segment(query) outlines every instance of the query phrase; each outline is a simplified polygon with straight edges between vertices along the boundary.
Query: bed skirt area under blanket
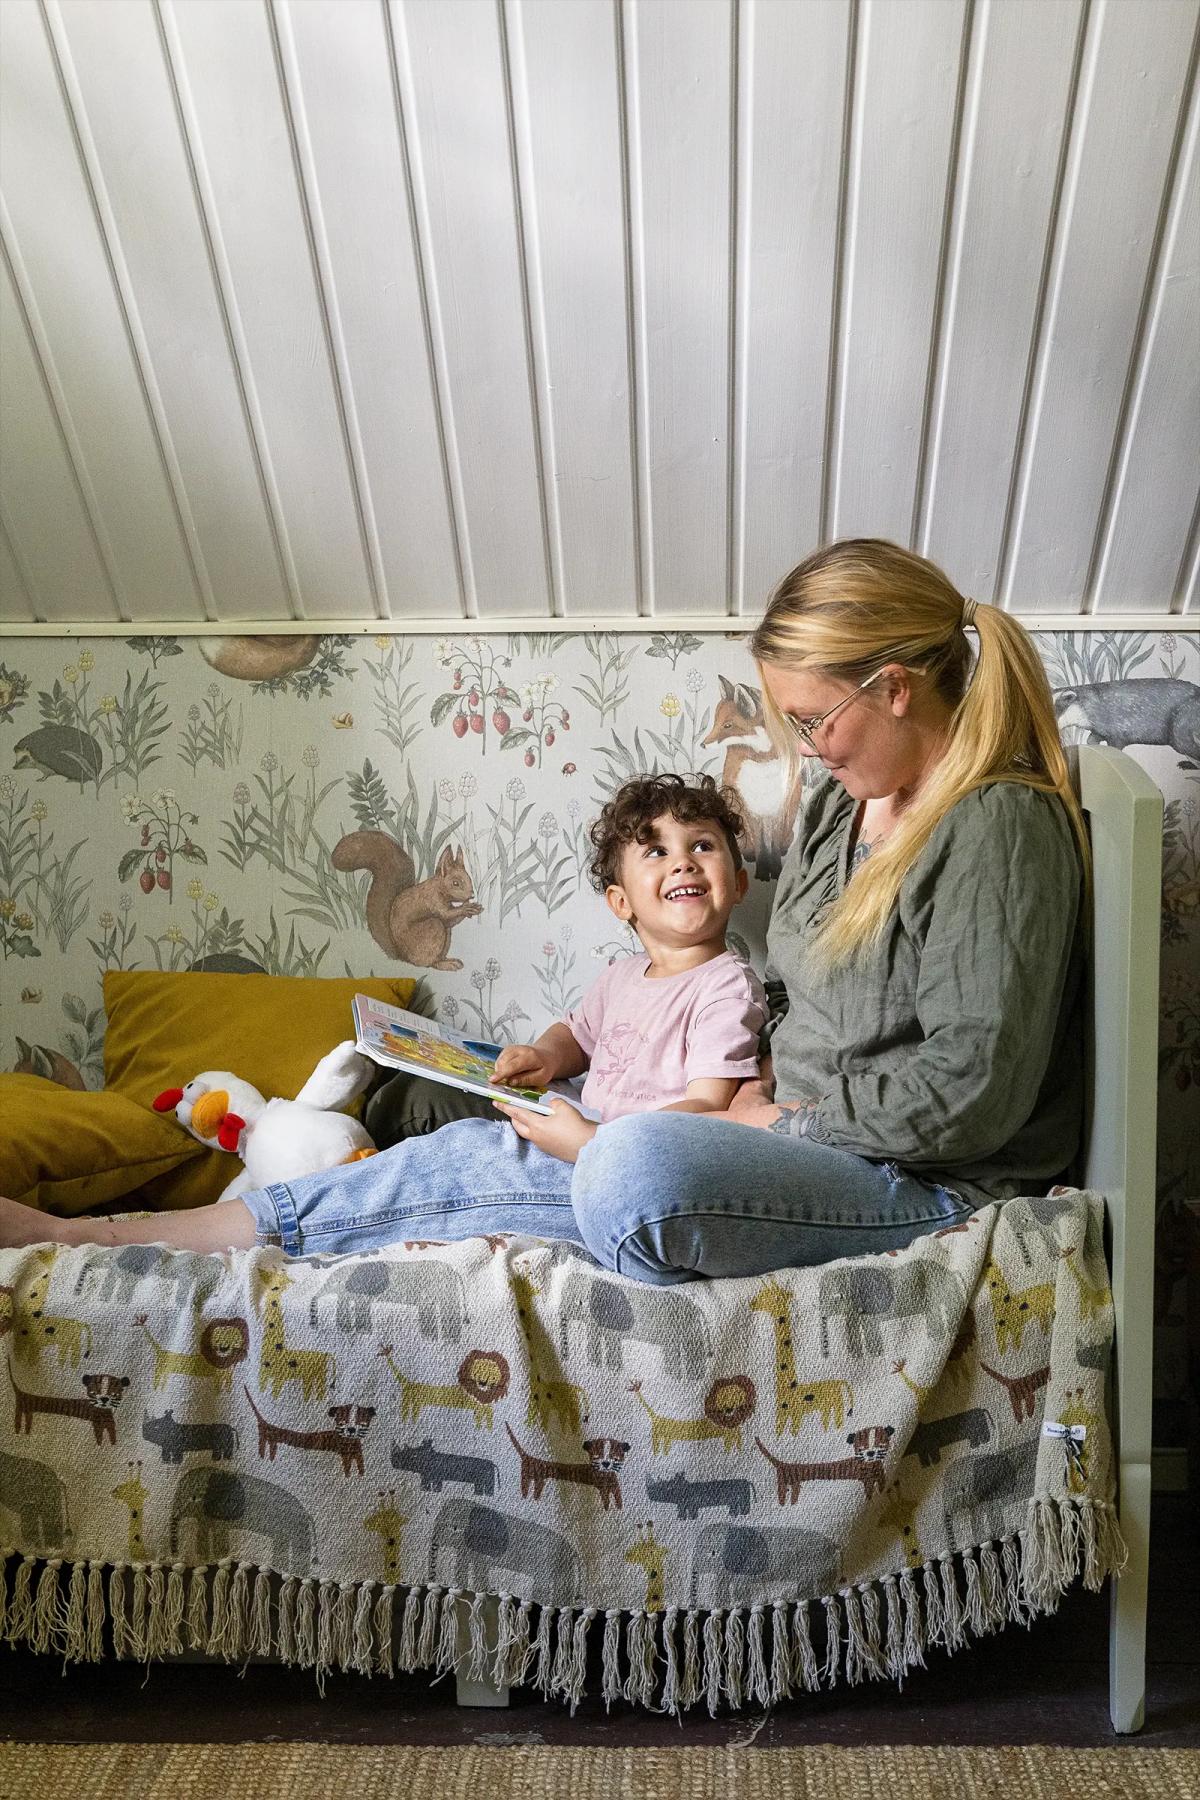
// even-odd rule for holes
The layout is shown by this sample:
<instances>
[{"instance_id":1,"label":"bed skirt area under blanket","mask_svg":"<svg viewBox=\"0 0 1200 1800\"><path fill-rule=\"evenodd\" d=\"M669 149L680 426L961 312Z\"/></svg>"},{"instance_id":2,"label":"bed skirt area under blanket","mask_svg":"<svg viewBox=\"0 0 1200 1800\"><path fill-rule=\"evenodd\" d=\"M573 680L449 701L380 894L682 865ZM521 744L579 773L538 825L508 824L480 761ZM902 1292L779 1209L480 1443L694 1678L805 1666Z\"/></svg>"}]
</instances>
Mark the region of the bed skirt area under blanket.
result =
<instances>
[{"instance_id":1,"label":"bed skirt area under blanket","mask_svg":"<svg viewBox=\"0 0 1200 1800\"><path fill-rule=\"evenodd\" d=\"M0 1638L79 1661L203 1650L234 1660L272 1655L316 1671L454 1670L579 1701L593 1640L601 1646L601 1694L667 1710L769 1703L843 1679L903 1676L925 1653L1052 1610L1073 1578L1095 1588L1124 1565L1104 1390L1113 1328L1099 1196L1065 1190L995 1206L901 1251L754 1278L653 1288L611 1275L569 1246L510 1236L398 1245L377 1255L288 1259L270 1248L207 1257L153 1247L0 1250Z\"/></svg>"}]
</instances>

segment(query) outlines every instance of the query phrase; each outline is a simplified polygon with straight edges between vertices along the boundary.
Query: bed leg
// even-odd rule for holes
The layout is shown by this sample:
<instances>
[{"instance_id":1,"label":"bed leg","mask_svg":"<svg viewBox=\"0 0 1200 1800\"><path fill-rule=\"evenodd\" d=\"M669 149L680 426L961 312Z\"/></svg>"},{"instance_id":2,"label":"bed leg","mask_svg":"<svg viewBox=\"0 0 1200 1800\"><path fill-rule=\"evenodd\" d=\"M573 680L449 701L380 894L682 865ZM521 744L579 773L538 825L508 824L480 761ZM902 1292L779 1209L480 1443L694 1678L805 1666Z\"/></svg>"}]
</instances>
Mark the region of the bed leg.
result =
<instances>
[{"instance_id":1,"label":"bed leg","mask_svg":"<svg viewBox=\"0 0 1200 1800\"><path fill-rule=\"evenodd\" d=\"M486 1673L481 1678L471 1679L462 1671L470 1652L469 1614L470 1610L469 1597L460 1596L457 1601L457 1642L460 1668L456 1675L457 1705L473 1707L503 1707L509 1705L509 1688L496 1686ZM489 1657L493 1655L498 1641L498 1600L493 1596L485 1596L482 1609L483 1626Z\"/></svg>"},{"instance_id":2,"label":"bed leg","mask_svg":"<svg viewBox=\"0 0 1200 1800\"><path fill-rule=\"evenodd\" d=\"M1123 1734L1139 1732L1144 1724L1146 1626L1151 1488L1151 1472L1148 1464L1124 1465L1120 1468L1120 1523L1130 1557L1123 1575L1110 1580L1110 1715L1114 1731Z\"/></svg>"}]
</instances>

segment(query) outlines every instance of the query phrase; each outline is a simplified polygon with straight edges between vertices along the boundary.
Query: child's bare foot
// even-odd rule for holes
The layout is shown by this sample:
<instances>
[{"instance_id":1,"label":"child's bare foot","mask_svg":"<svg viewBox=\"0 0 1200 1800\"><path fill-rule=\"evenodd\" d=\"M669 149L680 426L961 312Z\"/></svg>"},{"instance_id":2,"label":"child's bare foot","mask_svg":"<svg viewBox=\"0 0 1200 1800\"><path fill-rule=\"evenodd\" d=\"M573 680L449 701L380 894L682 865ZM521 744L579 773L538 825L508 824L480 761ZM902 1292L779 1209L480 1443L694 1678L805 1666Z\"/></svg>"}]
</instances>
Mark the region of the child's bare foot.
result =
<instances>
[{"instance_id":1,"label":"child's bare foot","mask_svg":"<svg viewBox=\"0 0 1200 1800\"><path fill-rule=\"evenodd\" d=\"M45 1242L70 1243L74 1241L71 1231L72 1221L50 1215L7 1198L0 1196L0 1247L16 1247Z\"/></svg>"}]
</instances>

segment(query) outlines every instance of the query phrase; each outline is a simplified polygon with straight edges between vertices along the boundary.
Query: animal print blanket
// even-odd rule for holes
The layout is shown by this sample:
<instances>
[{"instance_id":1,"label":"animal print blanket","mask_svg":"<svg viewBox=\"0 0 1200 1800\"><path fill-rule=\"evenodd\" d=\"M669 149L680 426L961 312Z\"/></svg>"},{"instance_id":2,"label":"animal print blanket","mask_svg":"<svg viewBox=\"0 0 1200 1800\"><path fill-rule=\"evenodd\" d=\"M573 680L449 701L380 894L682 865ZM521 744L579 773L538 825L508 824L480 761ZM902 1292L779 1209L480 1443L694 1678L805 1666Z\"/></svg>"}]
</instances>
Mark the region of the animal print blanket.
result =
<instances>
[{"instance_id":1,"label":"animal print blanket","mask_svg":"<svg viewBox=\"0 0 1200 1800\"><path fill-rule=\"evenodd\" d=\"M654 1288L611 1275L569 1246L511 1237L399 1245L379 1255L286 1259L270 1248L210 1257L149 1247L0 1251L0 1331L7 1336L0 1437L0 1636L77 1659L101 1656L107 1616L116 1655L151 1658L192 1646L234 1658L275 1655L317 1670L458 1669L508 1685L532 1678L543 1693L579 1699L596 1639L602 1692L676 1712L694 1703L764 1703L843 1677L902 1676L924 1652L1050 1609L1074 1575L1094 1587L1122 1564L1104 1391L1112 1328L1099 1197L1063 1189L1044 1199L1009 1201L900 1251L755 1278Z\"/></svg>"}]
</instances>

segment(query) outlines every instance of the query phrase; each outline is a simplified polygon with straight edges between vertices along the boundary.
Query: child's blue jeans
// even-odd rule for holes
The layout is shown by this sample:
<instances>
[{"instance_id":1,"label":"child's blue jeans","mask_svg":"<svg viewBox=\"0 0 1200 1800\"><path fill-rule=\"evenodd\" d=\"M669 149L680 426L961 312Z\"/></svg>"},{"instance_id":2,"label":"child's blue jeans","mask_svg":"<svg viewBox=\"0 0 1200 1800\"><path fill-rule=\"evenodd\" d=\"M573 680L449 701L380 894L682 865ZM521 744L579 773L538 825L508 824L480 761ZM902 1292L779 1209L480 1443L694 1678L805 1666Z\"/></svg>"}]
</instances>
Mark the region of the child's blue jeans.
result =
<instances>
[{"instance_id":1,"label":"child's blue jeans","mask_svg":"<svg viewBox=\"0 0 1200 1800\"><path fill-rule=\"evenodd\" d=\"M485 1234L513 1233L580 1243L601 1265L636 1279L662 1285L701 1277L744 1276L901 1247L916 1237L962 1220L974 1209L958 1193L926 1183L892 1163L875 1162L803 1139L697 1114L648 1112L604 1124L571 1166L519 1138L507 1121L468 1118L403 1142L360 1162L240 1196L256 1221L259 1241L281 1243L286 1255L360 1252L407 1239L456 1239Z\"/></svg>"}]
</instances>

